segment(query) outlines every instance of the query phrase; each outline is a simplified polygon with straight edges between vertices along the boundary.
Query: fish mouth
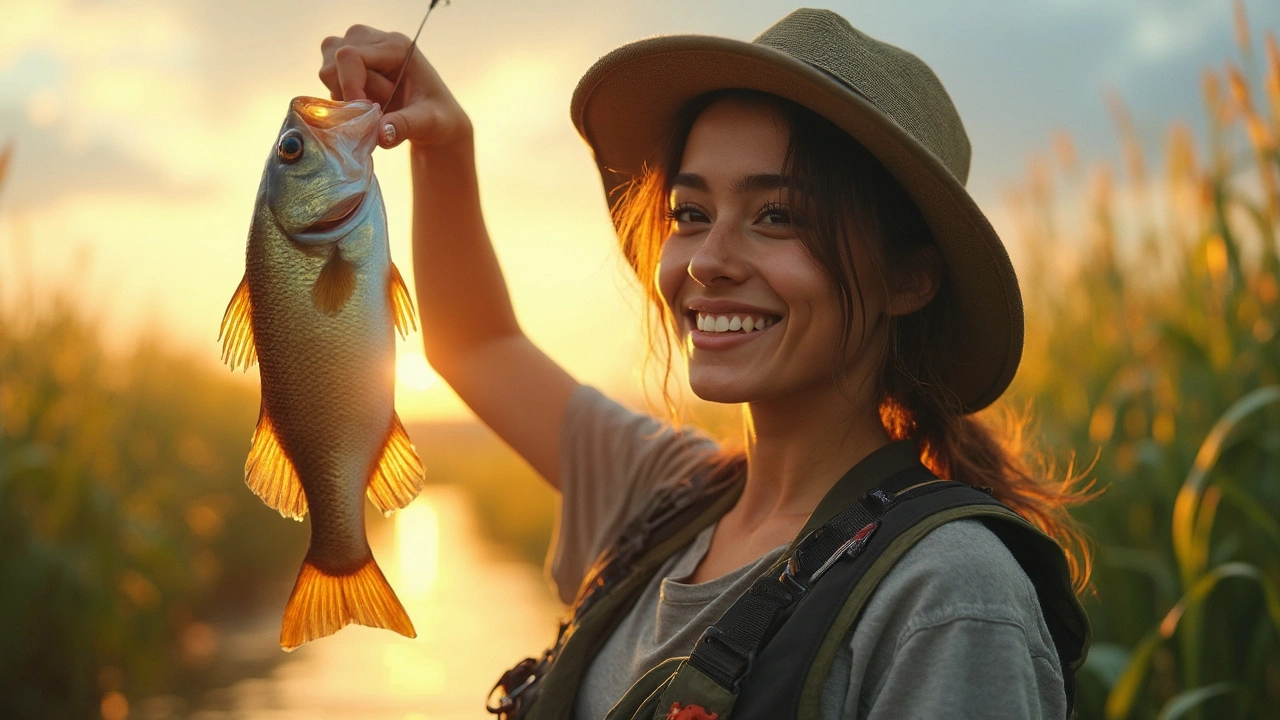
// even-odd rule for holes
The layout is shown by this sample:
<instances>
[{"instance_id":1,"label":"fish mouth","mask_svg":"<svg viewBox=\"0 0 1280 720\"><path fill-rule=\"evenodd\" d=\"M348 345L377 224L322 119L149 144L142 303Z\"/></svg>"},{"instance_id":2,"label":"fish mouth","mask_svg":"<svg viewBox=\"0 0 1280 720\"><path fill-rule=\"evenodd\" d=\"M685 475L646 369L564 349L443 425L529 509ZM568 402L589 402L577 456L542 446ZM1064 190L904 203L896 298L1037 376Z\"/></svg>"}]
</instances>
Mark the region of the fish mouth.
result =
<instances>
[{"instance_id":1,"label":"fish mouth","mask_svg":"<svg viewBox=\"0 0 1280 720\"><path fill-rule=\"evenodd\" d=\"M303 231L308 234L329 232L345 224L357 215L362 206L367 193L359 192L335 204L324 216Z\"/></svg>"}]
</instances>

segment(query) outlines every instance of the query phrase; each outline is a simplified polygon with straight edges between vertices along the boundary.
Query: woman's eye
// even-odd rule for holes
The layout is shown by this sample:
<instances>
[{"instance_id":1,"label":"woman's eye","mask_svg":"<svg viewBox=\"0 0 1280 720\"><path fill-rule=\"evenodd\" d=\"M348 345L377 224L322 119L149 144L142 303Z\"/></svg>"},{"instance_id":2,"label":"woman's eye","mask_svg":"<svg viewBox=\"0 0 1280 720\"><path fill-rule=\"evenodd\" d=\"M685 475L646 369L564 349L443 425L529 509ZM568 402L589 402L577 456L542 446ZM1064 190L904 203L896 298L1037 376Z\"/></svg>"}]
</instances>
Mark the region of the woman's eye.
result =
<instances>
[{"instance_id":1,"label":"woman's eye","mask_svg":"<svg viewBox=\"0 0 1280 720\"><path fill-rule=\"evenodd\" d=\"M773 225L790 225L792 222L790 211L784 206L771 204L763 207L758 216L758 221Z\"/></svg>"},{"instance_id":2,"label":"woman's eye","mask_svg":"<svg viewBox=\"0 0 1280 720\"><path fill-rule=\"evenodd\" d=\"M688 223L705 222L707 218L699 209L692 205L682 204L674 207L668 210L668 218L672 221L678 223Z\"/></svg>"}]
</instances>

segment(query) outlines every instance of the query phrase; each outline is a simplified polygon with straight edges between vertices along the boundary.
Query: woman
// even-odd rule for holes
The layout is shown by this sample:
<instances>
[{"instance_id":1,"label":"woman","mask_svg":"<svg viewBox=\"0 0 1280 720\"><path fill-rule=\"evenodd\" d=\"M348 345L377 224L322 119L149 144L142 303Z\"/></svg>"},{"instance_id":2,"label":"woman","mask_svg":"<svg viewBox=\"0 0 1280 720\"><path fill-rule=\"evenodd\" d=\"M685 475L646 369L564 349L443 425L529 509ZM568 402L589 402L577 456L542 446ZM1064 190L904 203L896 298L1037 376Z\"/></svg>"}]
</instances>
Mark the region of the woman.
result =
<instances>
[{"instance_id":1,"label":"woman","mask_svg":"<svg viewBox=\"0 0 1280 720\"><path fill-rule=\"evenodd\" d=\"M428 359L465 402L562 494L562 517L551 569L563 600L579 599L574 623L552 652L504 685L508 710L540 717L653 717L751 716L786 704L786 713L827 718L968 717L1066 717L1072 673L1088 632L1069 588L1045 567L1066 568L1059 548L1031 559L988 518L945 521L900 548L879 583L853 577L844 596L869 595L842 627L810 638L791 628L814 614L819 593L848 571L871 535L847 538L820 569L789 561L806 545L792 543L849 515L854 504L834 498L881 498L891 514L903 492L957 487L980 487L1064 544L1076 541L1063 507L1074 495L1038 481L970 414L994 401L1009 384L1022 351L1021 300L1005 248L963 189L970 151L958 115L932 71L910 54L867 37L830 11L799 10L750 43L707 37L657 37L625 46L598 61L578 85L572 108L575 123L596 154L625 255L647 285L659 347L679 346L693 392L705 400L743 405L744 450L723 453L708 439L627 410L570 377L520 332L480 214L470 121L421 53L414 52L400 98L384 117L383 146L410 140L414 188L414 269ZM324 41L322 77L337 99L386 100L409 43L405 37L359 26ZM678 486L718 501L690 528L662 528L676 547L659 556L657 538L647 535L630 555L621 550ZM736 637L706 630L741 615L747 597L781 597L747 651ZM597 556L621 578L652 559L657 570L634 581L617 617L598 627L585 620L588 605L623 595L628 583L598 570L582 583ZM807 679L788 644L831 646L816 680ZM770 685L811 688L791 701L765 695ZM667 659L719 651L729 660L672 664ZM874 493L918 471L926 478L887 495ZM861 529L878 534L892 515L878 514ZM1078 585L1088 568L1068 555ZM536 701L516 699L528 687L541 687ZM732 475L733 483L687 481Z\"/></svg>"}]
</instances>

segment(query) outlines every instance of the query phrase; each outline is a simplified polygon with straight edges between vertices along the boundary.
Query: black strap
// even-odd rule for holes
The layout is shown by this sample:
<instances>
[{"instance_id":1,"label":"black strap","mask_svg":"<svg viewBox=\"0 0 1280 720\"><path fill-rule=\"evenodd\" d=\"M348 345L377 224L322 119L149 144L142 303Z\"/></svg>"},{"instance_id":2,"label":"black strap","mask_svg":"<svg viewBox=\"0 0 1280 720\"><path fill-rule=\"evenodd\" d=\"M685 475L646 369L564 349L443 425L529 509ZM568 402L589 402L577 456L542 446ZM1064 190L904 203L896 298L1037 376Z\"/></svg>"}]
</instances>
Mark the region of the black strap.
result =
<instances>
[{"instance_id":1,"label":"black strap","mask_svg":"<svg viewBox=\"0 0 1280 720\"><path fill-rule=\"evenodd\" d=\"M740 681L748 672L756 654L812 585L836 562L857 556L864 548L886 513L900 502L935 489L942 481L921 465L917 464L890 477L820 526L804 535L782 562L754 582L737 602L697 640L688 663L729 692L736 692Z\"/></svg>"}]
</instances>

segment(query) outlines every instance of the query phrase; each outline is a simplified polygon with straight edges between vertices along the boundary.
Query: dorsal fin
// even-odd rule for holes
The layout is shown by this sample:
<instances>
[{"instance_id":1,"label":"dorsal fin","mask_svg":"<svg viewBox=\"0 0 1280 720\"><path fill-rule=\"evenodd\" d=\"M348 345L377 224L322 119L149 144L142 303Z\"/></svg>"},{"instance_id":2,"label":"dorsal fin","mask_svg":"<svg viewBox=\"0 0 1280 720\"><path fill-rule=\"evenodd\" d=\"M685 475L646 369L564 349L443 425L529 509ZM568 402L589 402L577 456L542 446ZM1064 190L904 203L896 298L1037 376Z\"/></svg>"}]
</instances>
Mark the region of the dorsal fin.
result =
<instances>
[{"instance_id":1,"label":"dorsal fin","mask_svg":"<svg viewBox=\"0 0 1280 720\"><path fill-rule=\"evenodd\" d=\"M218 338L223 344L222 360L231 366L233 371L240 365L245 371L256 362L257 357L251 318L252 305L246 276L242 278L228 305L222 320Z\"/></svg>"}]
</instances>

